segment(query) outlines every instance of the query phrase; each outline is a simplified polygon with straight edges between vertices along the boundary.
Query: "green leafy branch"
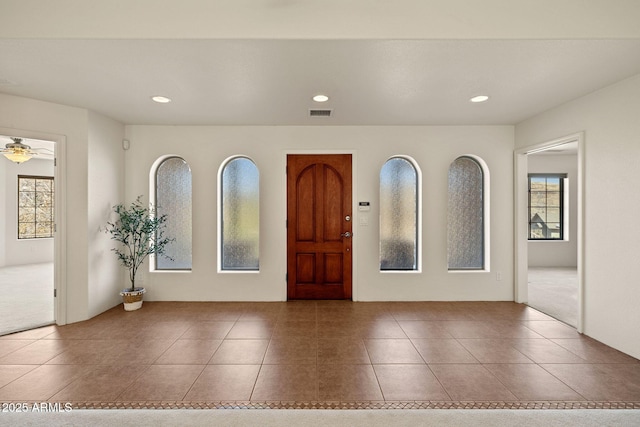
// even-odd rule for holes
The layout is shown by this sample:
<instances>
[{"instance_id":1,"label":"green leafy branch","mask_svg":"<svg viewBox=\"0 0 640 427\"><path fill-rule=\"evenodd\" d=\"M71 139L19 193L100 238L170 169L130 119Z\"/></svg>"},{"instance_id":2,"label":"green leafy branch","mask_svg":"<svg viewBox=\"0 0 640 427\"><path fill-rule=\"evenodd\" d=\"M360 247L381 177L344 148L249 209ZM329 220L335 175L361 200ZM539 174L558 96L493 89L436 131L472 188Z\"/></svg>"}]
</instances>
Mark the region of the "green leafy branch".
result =
<instances>
[{"instance_id":1,"label":"green leafy branch","mask_svg":"<svg viewBox=\"0 0 640 427\"><path fill-rule=\"evenodd\" d=\"M112 207L117 219L113 222L108 222L105 231L112 239L120 243L120 247L112 248L121 264L129 270L129 277L131 284L131 291L135 290L135 280L138 269L149 255L162 256L173 261L165 252L167 245L176 240L165 236L165 230L167 218L167 214L156 216L156 210L152 205L148 208L143 205L141 201L142 196L138 196L135 201L131 203L129 207L119 204Z\"/></svg>"}]
</instances>

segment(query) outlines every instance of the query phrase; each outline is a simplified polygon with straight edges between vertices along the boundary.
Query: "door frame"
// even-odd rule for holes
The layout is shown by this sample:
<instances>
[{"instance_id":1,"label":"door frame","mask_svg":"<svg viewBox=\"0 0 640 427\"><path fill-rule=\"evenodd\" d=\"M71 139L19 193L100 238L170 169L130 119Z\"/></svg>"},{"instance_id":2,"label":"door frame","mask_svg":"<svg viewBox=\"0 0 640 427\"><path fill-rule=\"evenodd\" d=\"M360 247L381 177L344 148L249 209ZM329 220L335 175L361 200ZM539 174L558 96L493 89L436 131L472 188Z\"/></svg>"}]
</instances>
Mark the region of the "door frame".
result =
<instances>
[{"instance_id":1,"label":"door frame","mask_svg":"<svg viewBox=\"0 0 640 427\"><path fill-rule=\"evenodd\" d=\"M281 157L282 161L281 165L282 177L280 194L282 199L280 216L283 226L281 234L281 240L283 249L281 274L282 280L281 301L287 301L287 282L286 278L287 270L287 230L286 226L287 216L287 176L286 171L288 155L331 155L350 154L352 159L352 225L353 223L352 231L353 235L352 250L352 301L358 301L357 261L358 247L358 232L356 224L359 224L357 205L357 156L355 150L307 150L289 149L282 152Z\"/></svg>"},{"instance_id":2,"label":"door frame","mask_svg":"<svg viewBox=\"0 0 640 427\"><path fill-rule=\"evenodd\" d=\"M576 330L581 333L584 331L584 289L585 285L584 266L584 243L585 239L584 230L584 216L585 194L584 187L585 167L584 154L585 150L584 141L584 131L553 140L519 149L514 151L514 238L515 242L514 247L514 300L518 303L528 303L528 297L528 210L528 176L527 155L546 150L554 147L577 141L578 148L577 159L577 231L576 235L577 243L578 306Z\"/></svg>"},{"instance_id":3,"label":"door frame","mask_svg":"<svg viewBox=\"0 0 640 427\"><path fill-rule=\"evenodd\" d=\"M66 325L67 290L66 285L67 281L66 260L66 142L66 136L30 130L0 127L0 134L9 135L18 135L25 138L44 140L54 142L54 156L55 162L54 171L55 191L54 208L55 222L54 245L54 288L57 296L53 298L54 308L54 320L57 325Z\"/></svg>"}]
</instances>

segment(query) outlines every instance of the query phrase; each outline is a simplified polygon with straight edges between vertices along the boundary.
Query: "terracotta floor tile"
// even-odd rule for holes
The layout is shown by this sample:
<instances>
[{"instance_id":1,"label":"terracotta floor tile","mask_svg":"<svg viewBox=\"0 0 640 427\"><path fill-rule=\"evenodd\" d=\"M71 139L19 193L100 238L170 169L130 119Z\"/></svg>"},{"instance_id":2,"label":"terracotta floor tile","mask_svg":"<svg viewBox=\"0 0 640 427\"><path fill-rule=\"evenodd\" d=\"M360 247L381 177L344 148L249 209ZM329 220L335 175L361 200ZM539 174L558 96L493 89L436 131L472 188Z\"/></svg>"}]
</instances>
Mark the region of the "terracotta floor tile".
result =
<instances>
[{"instance_id":1,"label":"terracotta floor tile","mask_svg":"<svg viewBox=\"0 0 640 427\"><path fill-rule=\"evenodd\" d=\"M171 401L182 400L203 370L206 365L152 365L142 372L132 384L119 395L116 401Z\"/></svg>"},{"instance_id":2,"label":"terracotta floor tile","mask_svg":"<svg viewBox=\"0 0 640 427\"><path fill-rule=\"evenodd\" d=\"M157 340L173 340L177 339L185 333L189 329L190 325L188 322L182 321L159 321L157 322L151 322L147 324L140 325L136 325L136 333L131 336L125 336L122 338L144 340L150 339Z\"/></svg>"},{"instance_id":3,"label":"terracotta floor tile","mask_svg":"<svg viewBox=\"0 0 640 427\"><path fill-rule=\"evenodd\" d=\"M436 338L430 339L411 339L414 345L426 363L479 363L477 359L463 346L456 339Z\"/></svg>"},{"instance_id":4,"label":"terracotta floor tile","mask_svg":"<svg viewBox=\"0 0 640 427\"><path fill-rule=\"evenodd\" d=\"M166 365L173 364L193 364L202 365L207 364L222 342L222 340L188 340L180 339L175 342L168 350L155 360L154 364Z\"/></svg>"},{"instance_id":5,"label":"terracotta floor tile","mask_svg":"<svg viewBox=\"0 0 640 427\"><path fill-rule=\"evenodd\" d=\"M168 350L175 341L173 340L163 340L147 339L145 340L125 340L117 341L114 346L106 351L102 360L102 364L118 365L123 364L141 364L145 365L154 363L157 358L161 356L164 352Z\"/></svg>"},{"instance_id":6,"label":"terracotta floor tile","mask_svg":"<svg viewBox=\"0 0 640 427\"><path fill-rule=\"evenodd\" d=\"M40 402L48 400L54 395L76 379L81 377L92 368L87 366L67 365L41 365L13 381L0 389L0 401L5 401L9 400L18 401L36 401Z\"/></svg>"},{"instance_id":7,"label":"terracotta floor tile","mask_svg":"<svg viewBox=\"0 0 640 427\"><path fill-rule=\"evenodd\" d=\"M48 361L47 364L65 364L69 365L74 364L78 365L97 364L104 364L108 362L111 353L119 354L118 351L125 343L128 345L129 341L115 340L95 339L97 340L68 340L70 344L66 350Z\"/></svg>"},{"instance_id":8,"label":"terracotta floor tile","mask_svg":"<svg viewBox=\"0 0 640 427\"><path fill-rule=\"evenodd\" d=\"M362 330L359 323L352 319L347 319L337 320L319 320L317 323L318 338L345 337L362 337Z\"/></svg>"},{"instance_id":9,"label":"terracotta floor tile","mask_svg":"<svg viewBox=\"0 0 640 427\"><path fill-rule=\"evenodd\" d=\"M72 342L65 340L38 340L16 350L0 358L0 365L7 364L13 365L16 364L44 364L59 354L62 353L72 345Z\"/></svg>"},{"instance_id":10,"label":"terracotta floor tile","mask_svg":"<svg viewBox=\"0 0 640 427\"><path fill-rule=\"evenodd\" d=\"M126 389L146 370L147 366L125 365L121 366L105 365L99 365L88 368L85 374L75 380L53 396L50 400L55 401L69 402L76 401L115 401L118 396Z\"/></svg>"},{"instance_id":11,"label":"terracotta floor tile","mask_svg":"<svg viewBox=\"0 0 640 427\"><path fill-rule=\"evenodd\" d=\"M20 377L29 372L37 367L36 365L0 365L0 388L1 388Z\"/></svg>"},{"instance_id":12,"label":"terracotta floor tile","mask_svg":"<svg viewBox=\"0 0 640 427\"><path fill-rule=\"evenodd\" d=\"M542 367L563 382L589 400L612 401L640 401L640 364L543 364Z\"/></svg>"},{"instance_id":13,"label":"terracotta floor tile","mask_svg":"<svg viewBox=\"0 0 640 427\"><path fill-rule=\"evenodd\" d=\"M57 327L58 328L45 337L47 339L84 339L101 338L96 335L96 327L87 322L79 322Z\"/></svg>"},{"instance_id":14,"label":"terracotta floor tile","mask_svg":"<svg viewBox=\"0 0 640 427\"><path fill-rule=\"evenodd\" d=\"M264 360L263 364L316 364L317 360L318 345L316 338L294 337L289 338L275 338L270 341Z\"/></svg>"},{"instance_id":15,"label":"terracotta floor tile","mask_svg":"<svg viewBox=\"0 0 640 427\"><path fill-rule=\"evenodd\" d=\"M298 301L289 301L284 305L279 313L279 318L293 320L299 320L316 321L317 304L316 301L306 301L300 300ZM306 319L298 318L300 317L307 317Z\"/></svg>"},{"instance_id":16,"label":"terracotta floor tile","mask_svg":"<svg viewBox=\"0 0 640 427\"><path fill-rule=\"evenodd\" d=\"M380 401L384 399L374 371L372 365L318 365L318 394L320 400L337 401Z\"/></svg>"},{"instance_id":17,"label":"terracotta floor tile","mask_svg":"<svg viewBox=\"0 0 640 427\"><path fill-rule=\"evenodd\" d=\"M513 339L512 342L515 348L536 363L585 363L586 361L575 354L569 351L557 344L545 339Z\"/></svg>"},{"instance_id":18,"label":"terracotta floor tile","mask_svg":"<svg viewBox=\"0 0 640 427\"><path fill-rule=\"evenodd\" d=\"M498 321L494 319L489 320L486 322L489 327L499 333L499 338L519 338L523 339L544 338L543 336L526 327L525 323L514 321Z\"/></svg>"},{"instance_id":19,"label":"terracotta floor tile","mask_svg":"<svg viewBox=\"0 0 640 427\"><path fill-rule=\"evenodd\" d=\"M286 338L295 336L306 337L317 337L317 328L316 321L298 320L279 320L276 325L272 337L275 338Z\"/></svg>"},{"instance_id":20,"label":"terracotta floor tile","mask_svg":"<svg viewBox=\"0 0 640 427\"><path fill-rule=\"evenodd\" d=\"M337 321L345 323L354 322L360 318L357 313L349 309L335 309L331 310L327 309L323 310L319 308L316 314L318 322L331 321Z\"/></svg>"},{"instance_id":21,"label":"terracotta floor tile","mask_svg":"<svg viewBox=\"0 0 640 427\"><path fill-rule=\"evenodd\" d=\"M0 336L0 340L35 340L39 339L44 338L56 332L58 328L58 325L50 325L28 330L9 334Z\"/></svg>"},{"instance_id":22,"label":"terracotta floor tile","mask_svg":"<svg viewBox=\"0 0 640 427\"><path fill-rule=\"evenodd\" d=\"M557 321L556 319L537 310L530 307L526 307L521 316L520 321Z\"/></svg>"},{"instance_id":23,"label":"terracotta floor tile","mask_svg":"<svg viewBox=\"0 0 640 427\"><path fill-rule=\"evenodd\" d=\"M0 341L0 360L4 356L9 354L19 349L35 342L35 340L29 340L25 339L19 340L10 340L7 339ZM1 365L1 360L0 363Z\"/></svg>"},{"instance_id":24,"label":"terracotta floor tile","mask_svg":"<svg viewBox=\"0 0 640 427\"><path fill-rule=\"evenodd\" d=\"M253 311L246 311L240 315L237 321L240 322L246 322L244 321L254 322L258 321L263 322L267 322L274 323L278 320L280 313L280 308L276 309L260 309Z\"/></svg>"},{"instance_id":25,"label":"terracotta floor tile","mask_svg":"<svg viewBox=\"0 0 640 427\"><path fill-rule=\"evenodd\" d=\"M235 323L229 321L209 322L205 322L199 321L189 327L179 339L203 339L207 340L218 339L224 339Z\"/></svg>"},{"instance_id":26,"label":"terracotta floor tile","mask_svg":"<svg viewBox=\"0 0 640 427\"><path fill-rule=\"evenodd\" d=\"M318 399L318 375L316 365L263 365L260 370L251 399L255 401L313 401Z\"/></svg>"},{"instance_id":27,"label":"terracotta floor tile","mask_svg":"<svg viewBox=\"0 0 640 427\"><path fill-rule=\"evenodd\" d=\"M544 320L540 321L530 321L524 322L525 326L546 338L579 338L580 334L573 328L561 322L554 320Z\"/></svg>"},{"instance_id":28,"label":"terracotta floor tile","mask_svg":"<svg viewBox=\"0 0 640 427\"><path fill-rule=\"evenodd\" d=\"M409 338L454 338L447 330L442 323L438 321L410 320L402 320L398 322L401 327Z\"/></svg>"},{"instance_id":29,"label":"terracotta floor tile","mask_svg":"<svg viewBox=\"0 0 640 427\"><path fill-rule=\"evenodd\" d=\"M534 364L490 364L484 366L496 376L504 385L508 389L519 399L533 401L547 400L570 401L577 401L584 400L584 397L579 394L564 383L539 366Z\"/></svg>"},{"instance_id":30,"label":"terracotta floor tile","mask_svg":"<svg viewBox=\"0 0 640 427\"><path fill-rule=\"evenodd\" d=\"M318 364L371 364L370 359L363 340L359 338L347 337L339 337L337 338L322 338L318 339L318 349L317 356Z\"/></svg>"},{"instance_id":31,"label":"terracotta floor tile","mask_svg":"<svg viewBox=\"0 0 640 427\"><path fill-rule=\"evenodd\" d=\"M210 359L209 364L229 364L233 365L242 364L259 364L263 363L264 356L270 340L224 340Z\"/></svg>"},{"instance_id":32,"label":"terracotta floor tile","mask_svg":"<svg viewBox=\"0 0 640 427\"><path fill-rule=\"evenodd\" d=\"M373 365L374 369L384 397L385 401L444 401L451 399L432 372L426 365L419 365L403 364L401 365Z\"/></svg>"},{"instance_id":33,"label":"terracotta floor tile","mask_svg":"<svg viewBox=\"0 0 640 427\"><path fill-rule=\"evenodd\" d=\"M476 359L482 363L532 363L534 362L522 353L512 346L512 340L494 339L459 339L458 342L468 350Z\"/></svg>"},{"instance_id":34,"label":"terracotta floor tile","mask_svg":"<svg viewBox=\"0 0 640 427\"><path fill-rule=\"evenodd\" d=\"M621 352L585 336L580 336L579 338L567 339L551 339L551 341L579 356L590 363L640 363L638 360Z\"/></svg>"},{"instance_id":35,"label":"terracotta floor tile","mask_svg":"<svg viewBox=\"0 0 640 427\"><path fill-rule=\"evenodd\" d=\"M227 308L221 308L203 311L196 314L196 319L199 321L230 321L234 322L238 320L240 316L244 314L244 310L239 307L229 307Z\"/></svg>"},{"instance_id":36,"label":"terracotta floor tile","mask_svg":"<svg viewBox=\"0 0 640 427\"><path fill-rule=\"evenodd\" d=\"M374 306L369 303L357 303L352 305L339 307L326 307L318 306L317 313L317 320L320 321L335 321L334 320L347 322L350 321L367 321L384 320L391 321L395 320L390 312L379 307Z\"/></svg>"},{"instance_id":37,"label":"terracotta floor tile","mask_svg":"<svg viewBox=\"0 0 640 427\"><path fill-rule=\"evenodd\" d=\"M396 320L376 319L378 320L368 320L360 322L359 327L358 327L360 336L364 338L399 338L406 339L407 336Z\"/></svg>"},{"instance_id":38,"label":"terracotta floor tile","mask_svg":"<svg viewBox=\"0 0 640 427\"><path fill-rule=\"evenodd\" d=\"M513 401L518 398L513 394L492 374L487 369L481 365L463 364L435 364L429 366L448 394L454 400L467 401Z\"/></svg>"},{"instance_id":39,"label":"terracotta floor tile","mask_svg":"<svg viewBox=\"0 0 640 427\"><path fill-rule=\"evenodd\" d=\"M243 302L146 302L141 310L126 313L120 305L88 321L62 326L52 326L0 337L0 400L27 401L62 400L112 402L159 400L192 402L249 401L259 405L264 401L291 402L300 401L389 402L510 402L515 400L552 402L640 402L640 361L610 348L525 305L506 302L430 302L364 303L348 301L294 301L269 303ZM125 333L131 323L138 327L133 335Z\"/></svg>"},{"instance_id":40,"label":"terracotta floor tile","mask_svg":"<svg viewBox=\"0 0 640 427\"><path fill-rule=\"evenodd\" d=\"M445 329L455 338L499 338L501 337L500 333L485 322L479 321L445 321L441 323Z\"/></svg>"},{"instance_id":41,"label":"terracotta floor tile","mask_svg":"<svg viewBox=\"0 0 640 427\"><path fill-rule=\"evenodd\" d=\"M207 365L184 398L185 401L249 401L255 385L258 374L260 370L260 365Z\"/></svg>"},{"instance_id":42,"label":"terracotta floor tile","mask_svg":"<svg viewBox=\"0 0 640 427\"><path fill-rule=\"evenodd\" d=\"M275 323L268 321L237 321L227 335L225 339L269 339L272 335Z\"/></svg>"},{"instance_id":43,"label":"terracotta floor tile","mask_svg":"<svg viewBox=\"0 0 640 427\"><path fill-rule=\"evenodd\" d=\"M477 317L477 313L474 312L474 307L466 305L464 307L454 304L448 303L434 310L425 310L422 314L422 320L455 321L474 321Z\"/></svg>"},{"instance_id":44,"label":"terracotta floor tile","mask_svg":"<svg viewBox=\"0 0 640 427\"><path fill-rule=\"evenodd\" d=\"M408 320L416 320L414 321L425 320L424 315L422 311L416 307L402 303L398 303L398 305L392 305L389 311L393 318L398 322Z\"/></svg>"},{"instance_id":45,"label":"terracotta floor tile","mask_svg":"<svg viewBox=\"0 0 640 427\"><path fill-rule=\"evenodd\" d=\"M315 310L311 311L297 310L289 310L285 309L280 312L277 319L279 321L295 321L312 322L315 324L317 320L317 316Z\"/></svg>"},{"instance_id":46,"label":"terracotta floor tile","mask_svg":"<svg viewBox=\"0 0 640 427\"><path fill-rule=\"evenodd\" d=\"M420 364L425 362L409 339L365 339L364 341L372 363L377 364L392 364L399 363Z\"/></svg>"}]
</instances>

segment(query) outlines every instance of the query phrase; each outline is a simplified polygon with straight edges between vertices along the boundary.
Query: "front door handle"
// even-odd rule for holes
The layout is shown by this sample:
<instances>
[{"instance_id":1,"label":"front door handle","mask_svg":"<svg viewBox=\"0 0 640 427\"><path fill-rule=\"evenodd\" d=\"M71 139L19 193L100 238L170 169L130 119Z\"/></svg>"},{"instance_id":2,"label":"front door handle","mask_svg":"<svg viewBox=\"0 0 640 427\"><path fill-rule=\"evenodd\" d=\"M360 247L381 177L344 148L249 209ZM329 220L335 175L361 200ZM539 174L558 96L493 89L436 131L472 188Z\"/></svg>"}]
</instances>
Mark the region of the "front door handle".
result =
<instances>
[{"instance_id":1,"label":"front door handle","mask_svg":"<svg viewBox=\"0 0 640 427\"><path fill-rule=\"evenodd\" d=\"M342 237L350 238L353 235L348 231L346 232L341 234Z\"/></svg>"}]
</instances>

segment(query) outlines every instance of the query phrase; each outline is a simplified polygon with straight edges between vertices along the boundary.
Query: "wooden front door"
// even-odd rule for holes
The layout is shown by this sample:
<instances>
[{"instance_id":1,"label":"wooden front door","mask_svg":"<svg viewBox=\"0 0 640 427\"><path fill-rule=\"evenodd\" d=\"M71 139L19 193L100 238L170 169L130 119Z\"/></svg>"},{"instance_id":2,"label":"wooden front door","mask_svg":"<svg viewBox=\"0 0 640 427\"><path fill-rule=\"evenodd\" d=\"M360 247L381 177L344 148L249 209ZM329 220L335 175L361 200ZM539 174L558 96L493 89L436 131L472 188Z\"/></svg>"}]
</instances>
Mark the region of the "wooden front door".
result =
<instances>
[{"instance_id":1,"label":"wooden front door","mask_svg":"<svg viewBox=\"0 0 640 427\"><path fill-rule=\"evenodd\" d=\"M287 256L288 262L287 273L288 299L352 299L352 155L287 155Z\"/></svg>"}]
</instances>

